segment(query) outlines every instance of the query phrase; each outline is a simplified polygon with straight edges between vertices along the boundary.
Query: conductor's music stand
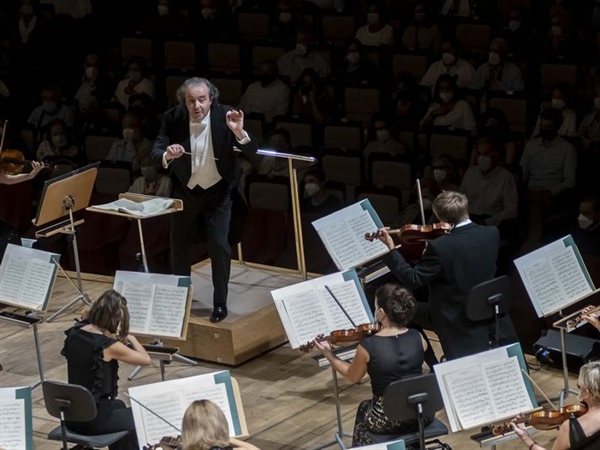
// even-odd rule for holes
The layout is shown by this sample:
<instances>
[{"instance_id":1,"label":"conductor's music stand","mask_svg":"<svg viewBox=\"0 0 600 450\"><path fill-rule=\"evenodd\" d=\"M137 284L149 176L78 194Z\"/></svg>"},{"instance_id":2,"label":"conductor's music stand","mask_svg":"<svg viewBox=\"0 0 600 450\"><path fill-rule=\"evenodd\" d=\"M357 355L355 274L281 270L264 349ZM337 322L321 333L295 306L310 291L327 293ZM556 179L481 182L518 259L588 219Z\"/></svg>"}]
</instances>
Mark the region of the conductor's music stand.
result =
<instances>
[{"instance_id":1,"label":"conductor's music stand","mask_svg":"<svg viewBox=\"0 0 600 450\"><path fill-rule=\"evenodd\" d=\"M495 319L495 329L494 340L492 344L492 348L498 347L500 342L500 317L508 311L511 299L511 290L510 279L506 276L503 276L481 283L473 287L468 295L466 307L466 314L468 319L477 322Z\"/></svg>"},{"instance_id":2,"label":"conductor's music stand","mask_svg":"<svg viewBox=\"0 0 600 450\"><path fill-rule=\"evenodd\" d=\"M68 215L68 219L36 232L36 238L48 237L58 233L62 233L71 236L77 277L77 288L79 295L72 301L46 319L50 322L68 310L80 300L90 307L90 302L84 293L82 283L77 241L75 227L83 223L83 219L75 222L73 213L87 207L89 203L100 163L97 162L45 182L36 216L32 223L36 226L41 226Z\"/></svg>"}]
</instances>

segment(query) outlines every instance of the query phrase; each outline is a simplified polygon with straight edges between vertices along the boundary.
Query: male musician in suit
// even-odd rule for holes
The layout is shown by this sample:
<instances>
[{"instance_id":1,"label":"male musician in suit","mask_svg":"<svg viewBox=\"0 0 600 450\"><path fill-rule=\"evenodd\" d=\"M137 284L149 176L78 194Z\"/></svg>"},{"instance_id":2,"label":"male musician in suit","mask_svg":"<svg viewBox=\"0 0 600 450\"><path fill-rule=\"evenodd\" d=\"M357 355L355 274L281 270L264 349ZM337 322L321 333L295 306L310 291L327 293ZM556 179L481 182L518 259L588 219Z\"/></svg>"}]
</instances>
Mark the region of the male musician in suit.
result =
<instances>
[{"instance_id":1,"label":"male musician in suit","mask_svg":"<svg viewBox=\"0 0 600 450\"><path fill-rule=\"evenodd\" d=\"M164 114L161 129L152 149L152 158L170 171L173 187L173 197L183 200L184 210L171 216L171 248L173 273L181 275L189 275L191 264L190 247L199 224L203 223L206 231L208 250L211 261L213 288L213 311L210 317L211 322L221 322L227 315L227 300L231 252L228 237L231 215L231 191L236 188L241 172L234 153L233 146L239 147L244 154L253 155L257 149L257 144L244 129L244 114L218 102L218 90L209 80L194 77L186 80L177 91L179 105Z\"/></svg>"},{"instance_id":2,"label":"male musician in suit","mask_svg":"<svg viewBox=\"0 0 600 450\"><path fill-rule=\"evenodd\" d=\"M429 241L422 258L413 266L407 263L398 250L386 229L379 230L378 237L391 251L383 258L393 274L408 288L413 290L423 286L429 285L428 310L434 329L440 340L445 357L449 360L487 350L490 335L493 330L493 323L475 322L468 319L466 313L466 303L469 292L475 285L494 278L499 247L499 233L497 228L478 225L469 220L468 203L467 197L462 192L444 191L437 196L432 205L433 211L441 221L450 223L453 227L450 233ZM501 320L501 343L505 344L518 341L509 315L505 314Z\"/></svg>"}]
</instances>

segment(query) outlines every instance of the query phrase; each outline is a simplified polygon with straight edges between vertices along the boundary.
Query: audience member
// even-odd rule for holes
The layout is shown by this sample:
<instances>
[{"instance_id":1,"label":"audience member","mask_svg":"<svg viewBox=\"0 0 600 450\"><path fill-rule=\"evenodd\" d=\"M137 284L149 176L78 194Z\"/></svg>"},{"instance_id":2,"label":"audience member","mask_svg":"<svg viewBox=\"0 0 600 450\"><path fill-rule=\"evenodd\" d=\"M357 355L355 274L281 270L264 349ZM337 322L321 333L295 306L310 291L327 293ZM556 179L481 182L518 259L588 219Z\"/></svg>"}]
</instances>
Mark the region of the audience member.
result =
<instances>
[{"instance_id":1,"label":"audience member","mask_svg":"<svg viewBox=\"0 0 600 450\"><path fill-rule=\"evenodd\" d=\"M41 97L42 105L35 108L29 116L27 123L33 126L35 135L39 139L41 131L54 119L60 119L69 127L73 126L74 120L74 113L70 108L62 103L62 94L60 89L54 85L48 85L41 89Z\"/></svg>"},{"instance_id":2,"label":"audience member","mask_svg":"<svg viewBox=\"0 0 600 450\"><path fill-rule=\"evenodd\" d=\"M254 159L254 164L257 174L271 176L289 176L288 161L284 158L280 158L269 156L256 155ZM268 143L268 149L284 153L291 153L291 137L289 132L284 129L275 129L270 135Z\"/></svg>"},{"instance_id":3,"label":"audience member","mask_svg":"<svg viewBox=\"0 0 600 450\"><path fill-rule=\"evenodd\" d=\"M479 15L477 7L477 0L445 0L440 11L440 14L451 17L479 19Z\"/></svg>"},{"instance_id":4,"label":"audience member","mask_svg":"<svg viewBox=\"0 0 600 450\"><path fill-rule=\"evenodd\" d=\"M582 254L596 256L600 257L600 198L596 196L588 196L581 200L579 204L579 215L577 218L578 225L571 230L571 234L578 248Z\"/></svg>"},{"instance_id":5,"label":"audience member","mask_svg":"<svg viewBox=\"0 0 600 450\"><path fill-rule=\"evenodd\" d=\"M318 215L326 216L342 208L343 204L340 198L325 189L326 176L322 169L318 168L311 168L306 171L304 175L304 193L301 205L302 212Z\"/></svg>"},{"instance_id":6,"label":"audience member","mask_svg":"<svg viewBox=\"0 0 600 450\"><path fill-rule=\"evenodd\" d=\"M368 61L364 48L359 40L353 38L346 46L343 62L337 65L336 77L342 82L350 85L363 84L367 85L376 83L381 77L376 65Z\"/></svg>"},{"instance_id":7,"label":"audience member","mask_svg":"<svg viewBox=\"0 0 600 450\"><path fill-rule=\"evenodd\" d=\"M240 101L239 108L246 113L255 113L264 114L266 124L272 123L274 117L287 114L290 108L290 89L283 81L278 78L277 63L273 60L264 60L259 64L257 76L258 80L248 86Z\"/></svg>"},{"instance_id":8,"label":"audience member","mask_svg":"<svg viewBox=\"0 0 600 450\"><path fill-rule=\"evenodd\" d=\"M491 41L488 57L488 61L479 66L476 73L476 82L471 86L475 89L482 89L486 91L497 91L520 92L524 90L524 82L521 69L514 63L507 61L508 48L507 43L503 38L497 38Z\"/></svg>"},{"instance_id":9,"label":"audience member","mask_svg":"<svg viewBox=\"0 0 600 450\"><path fill-rule=\"evenodd\" d=\"M476 122L471 107L467 101L460 98L454 77L448 74L441 74L437 80L433 94L432 102L427 112L421 122L421 126L422 130L429 131L434 127L444 127L450 130L465 130L475 134L476 130Z\"/></svg>"},{"instance_id":10,"label":"audience member","mask_svg":"<svg viewBox=\"0 0 600 450\"><path fill-rule=\"evenodd\" d=\"M15 32L15 38L16 48L30 48L36 45L42 37L43 30L40 30L40 24L41 20L37 14L33 0L21 0L21 6L18 13L18 20Z\"/></svg>"},{"instance_id":11,"label":"audience member","mask_svg":"<svg viewBox=\"0 0 600 450\"><path fill-rule=\"evenodd\" d=\"M582 140L583 147L585 150L594 149L600 149L600 90L596 90L595 93L593 107L592 111L585 115L580 125L578 133L579 136Z\"/></svg>"},{"instance_id":12,"label":"audience member","mask_svg":"<svg viewBox=\"0 0 600 450\"><path fill-rule=\"evenodd\" d=\"M498 147L502 144L497 142L490 138L482 138L476 142L473 152L477 155L477 165L467 169L460 185L460 191L466 195L469 201L469 215L471 220L479 224L495 226L499 228L502 238L504 230L508 231L508 222L517 218L518 206L518 192L514 175L500 165L500 151Z\"/></svg>"},{"instance_id":13,"label":"audience member","mask_svg":"<svg viewBox=\"0 0 600 450\"><path fill-rule=\"evenodd\" d=\"M110 86L110 82L106 76L101 71L99 55L92 53L85 56L83 64L84 73L79 86L74 96L75 100L79 102L86 98L93 97L102 103L109 101L112 94L112 90Z\"/></svg>"},{"instance_id":14,"label":"audience member","mask_svg":"<svg viewBox=\"0 0 600 450\"><path fill-rule=\"evenodd\" d=\"M174 39L180 39L185 37L187 33L187 26L184 19L176 9L175 4L170 0L157 0L154 13L144 18L142 26L142 34L149 36L158 41L164 41Z\"/></svg>"},{"instance_id":15,"label":"audience member","mask_svg":"<svg viewBox=\"0 0 600 450\"><path fill-rule=\"evenodd\" d=\"M154 140L158 134L160 127L160 123L156 116L154 100L148 95L144 93L139 94L135 94L129 97L129 103L128 112L132 113L138 117L142 124L142 135L149 140Z\"/></svg>"},{"instance_id":16,"label":"audience member","mask_svg":"<svg viewBox=\"0 0 600 450\"><path fill-rule=\"evenodd\" d=\"M385 18L382 15L382 11L378 3L371 3L368 7L366 20L366 24L358 29L356 33L355 38L360 41L363 45L375 47L386 46L390 47L394 45L394 30L390 25L385 22Z\"/></svg>"},{"instance_id":17,"label":"audience member","mask_svg":"<svg viewBox=\"0 0 600 450\"><path fill-rule=\"evenodd\" d=\"M127 66L128 70L127 74L124 79L119 82L116 88L114 95L116 99L124 108L128 108L130 95L145 93L153 99L155 94L154 84L147 76L147 66L146 62L143 58L136 56L130 58Z\"/></svg>"},{"instance_id":18,"label":"audience member","mask_svg":"<svg viewBox=\"0 0 600 450\"><path fill-rule=\"evenodd\" d=\"M105 159L109 161L131 162L132 173L136 174L140 171L141 161L149 158L152 149L153 143L142 135L140 118L128 112L122 119L122 135L123 139L116 140L112 145Z\"/></svg>"},{"instance_id":19,"label":"audience member","mask_svg":"<svg viewBox=\"0 0 600 450\"><path fill-rule=\"evenodd\" d=\"M509 168L518 164L523 145L523 138L517 133L511 131L507 118L502 110L495 108L489 108L482 117L481 126L479 129L479 134L485 137L489 137L501 145L500 149L500 161ZM471 155L470 165L475 165L477 156L474 151Z\"/></svg>"},{"instance_id":20,"label":"audience member","mask_svg":"<svg viewBox=\"0 0 600 450\"><path fill-rule=\"evenodd\" d=\"M224 8L220 8L218 0L200 0L199 5L200 10L197 22L194 26L196 33L196 40L203 43L211 42L218 38L228 37L232 33L230 21L227 21L226 12ZM237 19L235 24L237 27Z\"/></svg>"},{"instance_id":21,"label":"audience member","mask_svg":"<svg viewBox=\"0 0 600 450\"><path fill-rule=\"evenodd\" d=\"M558 136L564 136L573 137L577 135L577 116L575 110L571 108L572 98L572 87L567 83L559 83L553 88L551 99L551 107L560 111L562 115L562 124L558 132ZM540 115L533 132L530 138L534 138L539 134L541 113ZM542 106L542 109L549 106L547 104Z\"/></svg>"},{"instance_id":22,"label":"audience member","mask_svg":"<svg viewBox=\"0 0 600 450\"><path fill-rule=\"evenodd\" d=\"M568 16L564 14L555 14L550 16L550 26L548 31L548 35L541 49L541 55L544 61L549 61L568 62L575 63L580 61L580 51L582 43L578 38L576 34L576 26Z\"/></svg>"},{"instance_id":23,"label":"audience member","mask_svg":"<svg viewBox=\"0 0 600 450\"><path fill-rule=\"evenodd\" d=\"M440 48L441 42L441 32L439 26L433 22L427 9L425 2L418 2L414 4L414 11L411 23L405 30L402 36L401 45L405 48L412 51L417 50L426 51L431 54L437 54Z\"/></svg>"},{"instance_id":24,"label":"audience member","mask_svg":"<svg viewBox=\"0 0 600 450\"><path fill-rule=\"evenodd\" d=\"M443 74L447 74L456 79L456 85L461 88L471 86L475 80L476 76L475 70L472 64L459 57L459 46L458 41L454 38L443 38L441 45L441 59L431 64L422 79L420 84L426 86L433 88L436 84L439 77Z\"/></svg>"},{"instance_id":25,"label":"audience member","mask_svg":"<svg viewBox=\"0 0 600 450\"><path fill-rule=\"evenodd\" d=\"M307 68L302 71L296 83L296 91L292 101L292 113L306 119L316 123L321 124L328 118L332 117L336 112L333 100L327 91L322 79L318 76L317 72L310 68Z\"/></svg>"},{"instance_id":26,"label":"audience member","mask_svg":"<svg viewBox=\"0 0 600 450\"><path fill-rule=\"evenodd\" d=\"M395 108L394 109L394 128L399 131L406 130L417 132L420 128L420 124L428 108L427 104L423 101L414 90L403 90L397 93Z\"/></svg>"},{"instance_id":27,"label":"audience member","mask_svg":"<svg viewBox=\"0 0 600 450\"><path fill-rule=\"evenodd\" d=\"M37 159L41 161L49 157L65 157L77 159L80 151L75 143L74 137L70 135L66 124L62 119L56 118L51 121L47 126L42 141L39 146L36 153Z\"/></svg>"},{"instance_id":28,"label":"audience member","mask_svg":"<svg viewBox=\"0 0 600 450\"><path fill-rule=\"evenodd\" d=\"M276 8L276 15L277 19L275 24L269 33L269 37L275 44L286 46L293 42L296 36L298 24L301 20L294 4L295 2L291 0L278 0Z\"/></svg>"},{"instance_id":29,"label":"audience member","mask_svg":"<svg viewBox=\"0 0 600 450\"><path fill-rule=\"evenodd\" d=\"M141 176L137 177L129 189L129 192L140 194L164 197L169 197L171 193L171 181L169 176L159 172L159 167L152 163L152 162L149 158L145 158L141 163Z\"/></svg>"},{"instance_id":30,"label":"audience member","mask_svg":"<svg viewBox=\"0 0 600 450\"><path fill-rule=\"evenodd\" d=\"M304 70L308 68L315 70L320 77L324 78L329 76L331 72L331 64L321 52L317 48L315 37L313 32L307 29L299 30L296 35L296 48L283 54L279 59L277 63L280 75L288 77L292 83L297 81Z\"/></svg>"},{"instance_id":31,"label":"audience member","mask_svg":"<svg viewBox=\"0 0 600 450\"><path fill-rule=\"evenodd\" d=\"M371 137L363 151L364 158L367 162L371 154L376 153L384 153L394 155L405 155L409 152L405 145L394 138L392 131L392 125L390 117L378 114L372 117Z\"/></svg>"},{"instance_id":32,"label":"audience member","mask_svg":"<svg viewBox=\"0 0 600 450\"><path fill-rule=\"evenodd\" d=\"M516 5L510 9L507 21L501 32L501 37L507 41L508 45L508 56L519 61L527 61L532 55L531 50L536 48L537 44L535 24L529 22L524 8L518 5Z\"/></svg>"},{"instance_id":33,"label":"audience member","mask_svg":"<svg viewBox=\"0 0 600 450\"><path fill-rule=\"evenodd\" d=\"M118 127L108 116L105 110L98 108L98 101L95 96L81 98L79 101L78 115L76 116L74 129L78 131L78 141L84 144L86 136L95 135L108 135L115 134Z\"/></svg>"}]
</instances>

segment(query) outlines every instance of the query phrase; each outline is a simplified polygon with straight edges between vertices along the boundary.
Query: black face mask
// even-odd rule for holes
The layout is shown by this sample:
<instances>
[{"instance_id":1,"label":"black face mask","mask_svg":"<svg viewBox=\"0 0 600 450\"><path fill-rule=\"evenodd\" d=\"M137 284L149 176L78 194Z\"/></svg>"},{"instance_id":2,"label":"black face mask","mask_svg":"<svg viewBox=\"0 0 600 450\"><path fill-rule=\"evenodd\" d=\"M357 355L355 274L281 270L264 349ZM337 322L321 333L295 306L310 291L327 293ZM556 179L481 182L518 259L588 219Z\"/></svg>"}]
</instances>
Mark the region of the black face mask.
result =
<instances>
[{"instance_id":1,"label":"black face mask","mask_svg":"<svg viewBox=\"0 0 600 450\"><path fill-rule=\"evenodd\" d=\"M555 130L551 129L552 130L546 129L540 129L539 132L540 137L544 140L552 140L557 136L557 132Z\"/></svg>"}]
</instances>

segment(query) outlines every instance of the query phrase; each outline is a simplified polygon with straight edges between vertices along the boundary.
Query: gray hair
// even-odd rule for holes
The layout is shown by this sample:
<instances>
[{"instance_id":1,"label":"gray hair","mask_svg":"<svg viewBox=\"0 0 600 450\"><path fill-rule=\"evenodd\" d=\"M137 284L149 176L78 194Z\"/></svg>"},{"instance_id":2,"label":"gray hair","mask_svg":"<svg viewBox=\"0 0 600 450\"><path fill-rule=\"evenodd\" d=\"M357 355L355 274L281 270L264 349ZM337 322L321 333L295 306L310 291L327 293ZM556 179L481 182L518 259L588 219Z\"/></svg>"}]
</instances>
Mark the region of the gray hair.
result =
<instances>
[{"instance_id":1,"label":"gray hair","mask_svg":"<svg viewBox=\"0 0 600 450\"><path fill-rule=\"evenodd\" d=\"M189 88L201 85L205 85L208 89L209 93L209 97L214 101L218 101L219 91L217 87L207 79L199 77L193 77L185 80L182 84L177 91L176 96L180 104L185 104L185 96Z\"/></svg>"}]
</instances>

